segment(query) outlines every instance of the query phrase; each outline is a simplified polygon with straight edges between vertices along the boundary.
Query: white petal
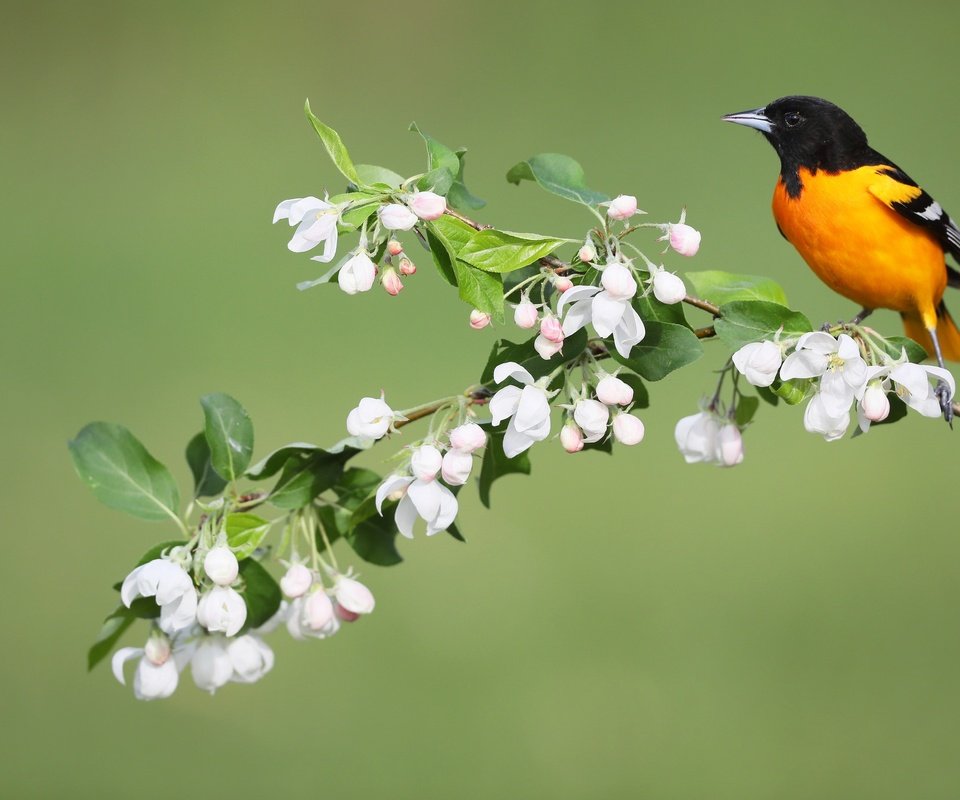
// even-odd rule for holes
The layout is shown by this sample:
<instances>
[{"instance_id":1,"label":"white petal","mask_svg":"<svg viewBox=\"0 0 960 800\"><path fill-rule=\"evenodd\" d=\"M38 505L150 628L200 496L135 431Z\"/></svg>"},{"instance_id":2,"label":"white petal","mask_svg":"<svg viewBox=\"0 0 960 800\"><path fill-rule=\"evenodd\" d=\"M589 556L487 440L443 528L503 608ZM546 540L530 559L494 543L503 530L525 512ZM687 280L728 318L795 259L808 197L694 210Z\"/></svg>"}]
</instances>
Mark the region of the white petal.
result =
<instances>
[{"instance_id":1,"label":"white petal","mask_svg":"<svg viewBox=\"0 0 960 800\"><path fill-rule=\"evenodd\" d=\"M856 342L847 334L840 334L837 346L837 354L842 360L847 361L856 358L860 356L860 349Z\"/></svg>"},{"instance_id":2,"label":"white petal","mask_svg":"<svg viewBox=\"0 0 960 800\"><path fill-rule=\"evenodd\" d=\"M845 361L842 371L843 380L856 392L864 386L867 379L868 371L866 363L859 355L857 355Z\"/></svg>"},{"instance_id":3,"label":"white petal","mask_svg":"<svg viewBox=\"0 0 960 800\"><path fill-rule=\"evenodd\" d=\"M849 412L850 407L854 400L855 392L844 379L842 371L830 370L822 376L820 388L820 396L824 411L829 417L836 418Z\"/></svg>"},{"instance_id":4,"label":"white petal","mask_svg":"<svg viewBox=\"0 0 960 800\"><path fill-rule=\"evenodd\" d=\"M503 450L507 458L512 458L529 449L536 440L516 430L512 419L505 433L503 440Z\"/></svg>"},{"instance_id":5,"label":"white petal","mask_svg":"<svg viewBox=\"0 0 960 800\"><path fill-rule=\"evenodd\" d=\"M382 504L389 495L398 490L404 488L412 482L413 478L396 475L389 475L377 489L375 501L378 513L382 516Z\"/></svg>"},{"instance_id":6,"label":"white petal","mask_svg":"<svg viewBox=\"0 0 960 800\"><path fill-rule=\"evenodd\" d=\"M604 291L599 293L593 298L591 314L593 327L599 336L603 338L609 337L620 322L628 305L628 301L614 298Z\"/></svg>"},{"instance_id":7,"label":"white petal","mask_svg":"<svg viewBox=\"0 0 960 800\"><path fill-rule=\"evenodd\" d=\"M513 386L508 386L499 390L491 399L488 406L491 414L493 424L498 425L503 420L511 416L516 412L522 392L520 388Z\"/></svg>"},{"instance_id":8,"label":"white petal","mask_svg":"<svg viewBox=\"0 0 960 800\"><path fill-rule=\"evenodd\" d=\"M414 525L418 516L417 511L412 501L408 495L404 495L397 506L395 516L395 522L401 534L407 538L413 539Z\"/></svg>"},{"instance_id":9,"label":"white petal","mask_svg":"<svg viewBox=\"0 0 960 800\"><path fill-rule=\"evenodd\" d=\"M517 381L524 384L533 384L534 380L531 374L519 364L515 362L506 362L497 366L494 371L494 381L499 384L511 377Z\"/></svg>"},{"instance_id":10,"label":"white petal","mask_svg":"<svg viewBox=\"0 0 960 800\"><path fill-rule=\"evenodd\" d=\"M600 291L599 287L594 286L580 285L571 288L561 294L557 302L557 314L562 315L564 307L568 304L577 302L587 298L591 298Z\"/></svg>"},{"instance_id":11,"label":"white petal","mask_svg":"<svg viewBox=\"0 0 960 800\"><path fill-rule=\"evenodd\" d=\"M133 658L143 656L145 652L143 648L127 647L118 649L114 654L111 663L113 673L115 677L122 685L126 685L123 670L123 666L125 662Z\"/></svg>"},{"instance_id":12,"label":"white petal","mask_svg":"<svg viewBox=\"0 0 960 800\"><path fill-rule=\"evenodd\" d=\"M546 396L542 390L532 386L527 386L522 390L519 402L511 424L515 426L518 432L523 432L542 423L544 419L550 416L550 406Z\"/></svg>"},{"instance_id":13,"label":"white petal","mask_svg":"<svg viewBox=\"0 0 960 800\"><path fill-rule=\"evenodd\" d=\"M441 486L440 501L440 505L437 516L433 521L428 521L426 533L430 536L436 533L447 529L453 522L456 516L458 509L458 502L455 496L447 489Z\"/></svg>"},{"instance_id":14,"label":"white petal","mask_svg":"<svg viewBox=\"0 0 960 800\"><path fill-rule=\"evenodd\" d=\"M629 357L632 347L642 341L645 336L645 327L642 320L632 306L628 305L619 325L614 330L614 342L618 353L625 358Z\"/></svg>"},{"instance_id":15,"label":"white petal","mask_svg":"<svg viewBox=\"0 0 960 800\"><path fill-rule=\"evenodd\" d=\"M305 215L311 211L331 208L330 204L313 196L309 196L293 202L289 209L288 219L290 226L299 225Z\"/></svg>"},{"instance_id":16,"label":"white petal","mask_svg":"<svg viewBox=\"0 0 960 800\"><path fill-rule=\"evenodd\" d=\"M780 375L783 380L789 380L799 378L811 378L821 376L828 367L828 360L826 355L810 350L802 350L798 349L786 358L780 370Z\"/></svg>"},{"instance_id":17,"label":"white petal","mask_svg":"<svg viewBox=\"0 0 960 800\"><path fill-rule=\"evenodd\" d=\"M799 339L796 346L798 350L807 349L822 355L828 355L838 352L839 344L835 338L822 330L803 334Z\"/></svg>"},{"instance_id":18,"label":"white petal","mask_svg":"<svg viewBox=\"0 0 960 800\"><path fill-rule=\"evenodd\" d=\"M413 503L420 517L429 522L435 519L439 512L443 487L436 481L427 482L416 480L409 487L407 495Z\"/></svg>"},{"instance_id":19,"label":"white petal","mask_svg":"<svg viewBox=\"0 0 960 800\"><path fill-rule=\"evenodd\" d=\"M290 214L290 209L295 203L299 202L300 198L296 198L283 201L278 204L273 215L273 223L275 223L281 219L288 219Z\"/></svg>"},{"instance_id":20,"label":"white petal","mask_svg":"<svg viewBox=\"0 0 960 800\"><path fill-rule=\"evenodd\" d=\"M328 263L335 257L338 240L338 232L335 226L324 242L324 249L322 255L314 256L310 259L323 263Z\"/></svg>"},{"instance_id":21,"label":"white petal","mask_svg":"<svg viewBox=\"0 0 960 800\"><path fill-rule=\"evenodd\" d=\"M569 336L585 326L591 321L592 313L592 300L587 299L577 303L571 306L564 319L562 325L562 330L565 336ZM568 293L574 291L572 288Z\"/></svg>"}]
</instances>

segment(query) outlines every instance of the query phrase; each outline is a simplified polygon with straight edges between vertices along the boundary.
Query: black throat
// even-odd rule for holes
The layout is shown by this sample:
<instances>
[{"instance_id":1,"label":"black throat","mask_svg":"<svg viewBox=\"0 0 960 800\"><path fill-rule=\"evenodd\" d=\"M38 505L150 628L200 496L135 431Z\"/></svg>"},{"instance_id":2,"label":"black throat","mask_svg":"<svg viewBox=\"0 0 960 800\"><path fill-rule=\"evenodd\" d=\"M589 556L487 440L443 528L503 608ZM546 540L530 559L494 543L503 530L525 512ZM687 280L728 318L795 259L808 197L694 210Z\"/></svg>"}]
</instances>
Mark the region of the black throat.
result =
<instances>
[{"instance_id":1,"label":"black throat","mask_svg":"<svg viewBox=\"0 0 960 800\"><path fill-rule=\"evenodd\" d=\"M831 138L819 139L807 139L799 141L783 141L767 136L780 157L781 167L780 173L789 197L796 199L802 194L803 185L799 172L802 167L815 175L820 169L831 175L865 166L889 163L886 159L867 145L865 141L861 144Z\"/></svg>"}]
</instances>

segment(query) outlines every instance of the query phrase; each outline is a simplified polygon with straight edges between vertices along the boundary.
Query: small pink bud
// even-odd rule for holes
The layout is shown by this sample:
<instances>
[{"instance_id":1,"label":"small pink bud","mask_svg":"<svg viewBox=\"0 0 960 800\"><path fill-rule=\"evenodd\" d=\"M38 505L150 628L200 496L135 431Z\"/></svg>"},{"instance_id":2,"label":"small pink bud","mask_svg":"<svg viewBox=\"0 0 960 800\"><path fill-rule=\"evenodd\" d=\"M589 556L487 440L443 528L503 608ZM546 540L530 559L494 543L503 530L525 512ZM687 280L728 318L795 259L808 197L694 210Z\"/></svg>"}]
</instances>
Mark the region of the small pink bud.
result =
<instances>
[{"instance_id":1,"label":"small pink bud","mask_svg":"<svg viewBox=\"0 0 960 800\"><path fill-rule=\"evenodd\" d=\"M563 343L564 336L561 324L558 318L548 313L541 322L540 327L540 334L545 338L554 343Z\"/></svg>"},{"instance_id":2,"label":"small pink bud","mask_svg":"<svg viewBox=\"0 0 960 800\"><path fill-rule=\"evenodd\" d=\"M292 564L279 582L283 594L292 599L298 598L307 592L313 582L313 575L309 569L302 564Z\"/></svg>"},{"instance_id":3,"label":"small pink bud","mask_svg":"<svg viewBox=\"0 0 960 800\"><path fill-rule=\"evenodd\" d=\"M332 602L324 590L320 588L309 595L305 601L304 610L304 616L308 626L313 630L321 630L328 626L334 617L334 611Z\"/></svg>"},{"instance_id":4,"label":"small pink bud","mask_svg":"<svg viewBox=\"0 0 960 800\"><path fill-rule=\"evenodd\" d=\"M491 316L477 309L473 309L470 314L469 321L470 327L476 330L480 330L488 326L491 321Z\"/></svg>"},{"instance_id":5,"label":"small pink bud","mask_svg":"<svg viewBox=\"0 0 960 800\"><path fill-rule=\"evenodd\" d=\"M626 383L622 380L612 375L607 375L598 382L596 389L596 396L603 403L607 405L619 405L624 406L628 405L633 401L634 393L633 389Z\"/></svg>"},{"instance_id":6,"label":"small pink bud","mask_svg":"<svg viewBox=\"0 0 960 800\"><path fill-rule=\"evenodd\" d=\"M514 321L520 328L527 329L533 328L536 325L539 318L539 313L535 305L531 303L525 292L521 297L521 302L516 306L514 314Z\"/></svg>"},{"instance_id":7,"label":"small pink bud","mask_svg":"<svg viewBox=\"0 0 960 800\"><path fill-rule=\"evenodd\" d=\"M728 423L720 428L718 442L721 464L724 466L733 466L742 462L744 453L741 433L736 424Z\"/></svg>"},{"instance_id":8,"label":"small pink bud","mask_svg":"<svg viewBox=\"0 0 960 800\"><path fill-rule=\"evenodd\" d=\"M150 636L145 646L145 656L154 665L159 666L165 663L169 658L171 654L170 640L166 635L154 635Z\"/></svg>"},{"instance_id":9,"label":"small pink bud","mask_svg":"<svg viewBox=\"0 0 960 800\"><path fill-rule=\"evenodd\" d=\"M486 435L481 427L475 423L466 423L451 430L449 434L449 439L451 448L464 452L471 453L482 447L486 444Z\"/></svg>"},{"instance_id":10,"label":"small pink bud","mask_svg":"<svg viewBox=\"0 0 960 800\"><path fill-rule=\"evenodd\" d=\"M553 284L556 291L562 294L574 286L571 279L565 276L556 276L553 280Z\"/></svg>"},{"instance_id":11,"label":"small pink bud","mask_svg":"<svg viewBox=\"0 0 960 800\"><path fill-rule=\"evenodd\" d=\"M872 384L867 387L861 401L861 406L864 417L872 422L880 422L886 419L890 412L890 402L885 391L877 384Z\"/></svg>"},{"instance_id":12,"label":"small pink bud","mask_svg":"<svg viewBox=\"0 0 960 800\"><path fill-rule=\"evenodd\" d=\"M636 196L625 195L621 195L610 201L607 213L609 218L620 221L628 219L638 212Z\"/></svg>"},{"instance_id":13,"label":"small pink bud","mask_svg":"<svg viewBox=\"0 0 960 800\"><path fill-rule=\"evenodd\" d=\"M637 289L637 283L628 267L615 260L604 267L601 277L601 284L611 298L622 300L630 299L635 296Z\"/></svg>"},{"instance_id":14,"label":"small pink bud","mask_svg":"<svg viewBox=\"0 0 960 800\"><path fill-rule=\"evenodd\" d=\"M563 345L563 341L557 342L548 339L540 333L534 341L534 347L537 352L543 359L548 360L562 350Z\"/></svg>"},{"instance_id":15,"label":"small pink bud","mask_svg":"<svg viewBox=\"0 0 960 800\"><path fill-rule=\"evenodd\" d=\"M469 477L473 463L472 454L456 449L450 449L443 455L441 473L444 481L451 486L459 486L465 484Z\"/></svg>"},{"instance_id":16,"label":"small pink bud","mask_svg":"<svg viewBox=\"0 0 960 800\"><path fill-rule=\"evenodd\" d=\"M428 482L434 480L442 465L442 456L439 450L432 445L424 445L415 449L411 458L411 470L414 477L421 481Z\"/></svg>"},{"instance_id":17,"label":"small pink bud","mask_svg":"<svg viewBox=\"0 0 960 800\"><path fill-rule=\"evenodd\" d=\"M586 243L588 244L583 245L578 252L578 257L581 262L588 263L595 261L597 257L596 251L592 244Z\"/></svg>"},{"instance_id":18,"label":"small pink bud","mask_svg":"<svg viewBox=\"0 0 960 800\"><path fill-rule=\"evenodd\" d=\"M357 614L369 614L374 610L375 604L374 596L368 587L356 580L342 575L336 578L334 586L334 595L337 603L347 611Z\"/></svg>"},{"instance_id":19,"label":"small pink bud","mask_svg":"<svg viewBox=\"0 0 960 800\"><path fill-rule=\"evenodd\" d=\"M584 446L584 439L582 430L573 421L568 421L561 430L560 435L560 441L565 451L569 453L575 453L581 451Z\"/></svg>"},{"instance_id":20,"label":"small pink bud","mask_svg":"<svg viewBox=\"0 0 960 800\"><path fill-rule=\"evenodd\" d=\"M358 613L350 611L346 609L338 603L334 601L334 612L336 616L340 621L349 623L354 622L359 619L361 615Z\"/></svg>"},{"instance_id":21,"label":"small pink bud","mask_svg":"<svg viewBox=\"0 0 960 800\"><path fill-rule=\"evenodd\" d=\"M652 280L653 292L657 300L662 303L670 305L678 303L682 301L686 295L685 286L681 278L674 274L660 268L654 275Z\"/></svg>"},{"instance_id":22,"label":"small pink bud","mask_svg":"<svg viewBox=\"0 0 960 800\"><path fill-rule=\"evenodd\" d=\"M629 446L635 445L639 443L644 439L645 429L643 422L639 418L628 413L618 413L614 418L612 425L614 436L619 443Z\"/></svg>"},{"instance_id":23,"label":"small pink bud","mask_svg":"<svg viewBox=\"0 0 960 800\"><path fill-rule=\"evenodd\" d=\"M399 266L399 270L402 275L407 276L415 274L417 269L415 264L408 258L405 257L400 259Z\"/></svg>"},{"instance_id":24,"label":"small pink bud","mask_svg":"<svg viewBox=\"0 0 960 800\"><path fill-rule=\"evenodd\" d=\"M387 252L392 256L396 256L400 255L403 251L403 247L401 243L396 240L390 240L387 245Z\"/></svg>"},{"instance_id":25,"label":"small pink bud","mask_svg":"<svg viewBox=\"0 0 960 800\"><path fill-rule=\"evenodd\" d=\"M684 223L670 224L668 230L668 237L671 248L681 255L691 257L697 253L701 242L701 235L699 231Z\"/></svg>"},{"instance_id":26,"label":"small pink bud","mask_svg":"<svg viewBox=\"0 0 960 800\"><path fill-rule=\"evenodd\" d=\"M421 219L428 221L436 220L444 214L447 208L445 198L442 196L430 191L416 192L408 201L409 208Z\"/></svg>"},{"instance_id":27,"label":"small pink bud","mask_svg":"<svg viewBox=\"0 0 960 800\"><path fill-rule=\"evenodd\" d=\"M404 287L399 275L395 269L389 267L383 271L382 282L383 287L388 294L392 296L397 296Z\"/></svg>"}]
</instances>

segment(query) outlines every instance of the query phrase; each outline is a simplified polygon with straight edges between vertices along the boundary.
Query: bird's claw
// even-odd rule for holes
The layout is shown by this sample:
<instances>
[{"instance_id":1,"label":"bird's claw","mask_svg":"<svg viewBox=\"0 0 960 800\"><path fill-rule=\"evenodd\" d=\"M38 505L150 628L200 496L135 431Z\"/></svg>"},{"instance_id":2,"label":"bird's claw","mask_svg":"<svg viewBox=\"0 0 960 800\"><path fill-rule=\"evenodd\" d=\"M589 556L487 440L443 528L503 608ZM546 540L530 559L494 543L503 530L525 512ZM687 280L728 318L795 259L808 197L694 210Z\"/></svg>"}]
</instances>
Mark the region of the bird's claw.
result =
<instances>
[{"instance_id":1,"label":"bird's claw","mask_svg":"<svg viewBox=\"0 0 960 800\"><path fill-rule=\"evenodd\" d=\"M935 395L939 402L945 421L952 427L952 423L954 416L951 394L948 385L943 381L938 381L934 391Z\"/></svg>"}]
</instances>

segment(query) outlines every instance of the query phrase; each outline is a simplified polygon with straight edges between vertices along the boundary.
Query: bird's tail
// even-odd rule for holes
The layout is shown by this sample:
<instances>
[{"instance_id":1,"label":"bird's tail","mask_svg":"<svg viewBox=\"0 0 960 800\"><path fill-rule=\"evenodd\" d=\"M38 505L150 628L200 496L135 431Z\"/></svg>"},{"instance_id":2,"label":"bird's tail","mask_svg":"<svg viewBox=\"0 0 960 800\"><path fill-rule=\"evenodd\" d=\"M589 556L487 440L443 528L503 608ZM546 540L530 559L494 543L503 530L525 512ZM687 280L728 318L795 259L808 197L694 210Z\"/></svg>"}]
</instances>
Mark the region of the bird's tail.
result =
<instances>
[{"instance_id":1,"label":"bird's tail","mask_svg":"<svg viewBox=\"0 0 960 800\"><path fill-rule=\"evenodd\" d=\"M960 332L942 300L937 309L937 336L944 359L951 361L960 361ZM911 315L902 315L906 335L924 347L930 357L935 357L935 350L931 337L919 315Z\"/></svg>"}]
</instances>

